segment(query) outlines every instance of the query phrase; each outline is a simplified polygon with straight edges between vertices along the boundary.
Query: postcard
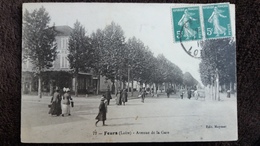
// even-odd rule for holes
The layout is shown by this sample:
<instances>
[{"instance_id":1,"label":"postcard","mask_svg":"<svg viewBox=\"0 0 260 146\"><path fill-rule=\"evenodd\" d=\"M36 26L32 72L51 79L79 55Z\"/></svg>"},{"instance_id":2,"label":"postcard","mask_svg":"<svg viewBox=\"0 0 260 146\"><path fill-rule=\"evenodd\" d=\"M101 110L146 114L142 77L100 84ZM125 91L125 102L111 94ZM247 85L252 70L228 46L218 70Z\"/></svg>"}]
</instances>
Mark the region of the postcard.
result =
<instances>
[{"instance_id":1,"label":"postcard","mask_svg":"<svg viewBox=\"0 0 260 146\"><path fill-rule=\"evenodd\" d=\"M235 5L228 3L196 4L174 4L116 3L23 3L22 37L22 55L21 142L26 143L82 143L149 142L182 142L205 141L236 141L238 137L237 110L236 50L235 25Z\"/></svg>"}]
</instances>

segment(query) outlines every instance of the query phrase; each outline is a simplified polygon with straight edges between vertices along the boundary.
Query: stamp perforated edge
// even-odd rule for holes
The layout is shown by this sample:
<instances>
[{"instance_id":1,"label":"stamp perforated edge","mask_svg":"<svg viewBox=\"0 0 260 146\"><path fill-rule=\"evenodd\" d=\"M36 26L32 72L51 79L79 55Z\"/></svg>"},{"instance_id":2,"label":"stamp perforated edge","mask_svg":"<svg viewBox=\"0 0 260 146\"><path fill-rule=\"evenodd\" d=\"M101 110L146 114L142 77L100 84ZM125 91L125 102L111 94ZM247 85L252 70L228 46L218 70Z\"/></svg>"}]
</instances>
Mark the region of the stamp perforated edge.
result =
<instances>
[{"instance_id":1,"label":"stamp perforated edge","mask_svg":"<svg viewBox=\"0 0 260 146\"><path fill-rule=\"evenodd\" d=\"M171 6L169 10L170 15L171 19L171 23L172 39L173 43L181 43L180 41L176 41L175 38L175 36L174 31L175 31L174 27L172 11L173 8L179 8L190 7L199 6L200 19L202 34L202 39L198 40L189 40L184 42L200 41L211 40L217 39L230 38L234 38L235 36L234 37L234 32L232 31L232 27L230 11L230 4L229 2L225 2L223 3L218 3L202 4L192 4L184 3L180 5L176 6L175 4L175 6ZM203 11L202 7L204 6L215 5L220 5L222 4L228 4L229 14L230 18L229 16L231 27L231 36L220 37L216 38L206 38L204 29L205 31L204 20Z\"/></svg>"},{"instance_id":2,"label":"stamp perforated edge","mask_svg":"<svg viewBox=\"0 0 260 146\"><path fill-rule=\"evenodd\" d=\"M221 39L228 38L232 38L236 37L232 34L235 32L232 32L232 25L231 21L230 8L230 3L228 2L224 2L226 3L217 3L205 4L201 5L201 11L203 18L202 22L203 28L203 36L204 36L202 41L209 40ZM204 20L205 20L203 13L203 7L208 6L222 5L224 4L228 5L228 9L229 17L230 26L231 36L221 36L214 38L206 38L205 25L203 24L205 24Z\"/></svg>"},{"instance_id":3,"label":"stamp perforated edge","mask_svg":"<svg viewBox=\"0 0 260 146\"><path fill-rule=\"evenodd\" d=\"M200 22L199 22L201 29L201 37L200 39L192 40L185 40L184 42L196 41L200 41L203 40L204 36L203 38L202 25L203 25L201 19L202 19L201 16L201 12L200 8L201 10L200 5L202 4L185 4L181 5L176 6L178 7L174 6L170 7L171 24L172 28L171 26L172 35L173 39L172 37L173 43L178 43L182 42L180 41L175 40L175 33L174 22L174 18L172 10L175 9L187 8L198 7L199 13L199 18Z\"/></svg>"}]
</instances>

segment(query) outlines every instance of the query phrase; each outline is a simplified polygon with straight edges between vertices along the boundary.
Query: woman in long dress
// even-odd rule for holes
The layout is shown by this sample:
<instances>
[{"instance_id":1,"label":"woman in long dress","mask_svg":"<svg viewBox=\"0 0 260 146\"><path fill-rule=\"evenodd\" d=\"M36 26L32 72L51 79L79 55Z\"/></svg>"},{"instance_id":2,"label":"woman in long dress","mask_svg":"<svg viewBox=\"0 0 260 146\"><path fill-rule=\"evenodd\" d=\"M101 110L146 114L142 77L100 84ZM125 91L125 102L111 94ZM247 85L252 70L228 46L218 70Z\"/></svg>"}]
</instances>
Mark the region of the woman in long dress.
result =
<instances>
[{"instance_id":1,"label":"woman in long dress","mask_svg":"<svg viewBox=\"0 0 260 146\"><path fill-rule=\"evenodd\" d=\"M70 103L71 101L69 100L72 100L70 93L70 91L68 87L66 90L65 88L65 94L63 95L62 108L62 115L63 117L66 113L69 117L71 115L70 110Z\"/></svg>"},{"instance_id":2,"label":"woman in long dress","mask_svg":"<svg viewBox=\"0 0 260 146\"><path fill-rule=\"evenodd\" d=\"M117 105L121 105L122 103L122 94L123 90L118 89L116 95L117 99L116 97L116 103Z\"/></svg>"},{"instance_id":3,"label":"woman in long dress","mask_svg":"<svg viewBox=\"0 0 260 146\"><path fill-rule=\"evenodd\" d=\"M191 28L190 24L191 22L189 21L194 21L198 20L194 18L191 16L195 14L188 12L188 9L186 9L185 8L184 13L182 17L179 21L178 24L179 26L183 26L183 37L186 37L186 39L194 38L195 40L197 32ZM182 37L181 35L180 37Z\"/></svg>"},{"instance_id":4,"label":"woman in long dress","mask_svg":"<svg viewBox=\"0 0 260 146\"><path fill-rule=\"evenodd\" d=\"M124 106L125 104L126 101L127 103L127 99L128 95L126 89L124 89L122 93L122 102Z\"/></svg>"},{"instance_id":5,"label":"woman in long dress","mask_svg":"<svg viewBox=\"0 0 260 146\"><path fill-rule=\"evenodd\" d=\"M106 98L104 96L104 94L101 99L101 101L99 107L99 112L95 119L97 120L95 124L96 127L99 121L103 121L103 126L107 126L105 124L106 117L107 109L105 102Z\"/></svg>"},{"instance_id":6,"label":"woman in long dress","mask_svg":"<svg viewBox=\"0 0 260 146\"><path fill-rule=\"evenodd\" d=\"M221 14L223 11L220 10L216 7L214 7L214 10L211 15L209 19L208 20L209 23L213 23L214 31L213 33L217 35L216 36L222 35L220 34L226 35L226 28L220 25L219 22L219 17L225 18L228 17Z\"/></svg>"},{"instance_id":7,"label":"woman in long dress","mask_svg":"<svg viewBox=\"0 0 260 146\"><path fill-rule=\"evenodd\" d=\"M53 95L51 102L51 104L52 102L51 107L49 111L49 114L54 115L55 115L59 116L61 113L61 95L60 97L59 89L56 89Z\"/></svg>"}]
</instances>

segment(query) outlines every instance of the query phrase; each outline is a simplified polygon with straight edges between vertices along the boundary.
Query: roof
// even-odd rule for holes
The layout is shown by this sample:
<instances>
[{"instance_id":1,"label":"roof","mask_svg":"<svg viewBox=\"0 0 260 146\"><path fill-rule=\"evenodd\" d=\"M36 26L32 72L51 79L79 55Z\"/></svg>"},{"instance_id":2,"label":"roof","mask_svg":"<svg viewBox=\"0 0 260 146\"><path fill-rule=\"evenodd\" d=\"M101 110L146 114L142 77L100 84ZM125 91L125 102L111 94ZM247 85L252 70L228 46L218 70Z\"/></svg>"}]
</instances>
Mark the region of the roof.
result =
<instances>
[{"instance_id":1,"label":"roof","mask_svg":"<svg viewBox=\"0 0 260 146\"><path fill-rule=\"evenodd\" d=\"M72 31L72 28L68 26L64 25L65 26L55 26L55 30L58 32L57 36L69 36Z\"/></svg>"}]
</instances>

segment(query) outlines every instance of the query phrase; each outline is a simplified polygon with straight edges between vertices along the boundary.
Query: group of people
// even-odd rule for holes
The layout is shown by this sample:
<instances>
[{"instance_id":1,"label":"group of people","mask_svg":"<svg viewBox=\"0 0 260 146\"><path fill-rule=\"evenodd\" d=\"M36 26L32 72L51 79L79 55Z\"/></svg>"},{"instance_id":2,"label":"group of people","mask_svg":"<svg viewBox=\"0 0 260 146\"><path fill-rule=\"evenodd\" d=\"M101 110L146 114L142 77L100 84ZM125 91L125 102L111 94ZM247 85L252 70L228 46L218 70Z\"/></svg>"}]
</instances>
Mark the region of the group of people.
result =
<instances>
[{"instance_id":1,"label":"group of people","mask_svg":"<svg viewBox=\"0 0 260 146\"><path fill-rule=\"evenodd\" d=\"M197 90L192 90L191 88L187 88L187 98L190 99L192 98L190 97L195 97L197 101L199 94ZM180 97L181 97L182 100L184 96L184 91L181 91Z\"/></svg>"},{"instance_id":2,"label":"group of people","mask_svg":"<svg viewBox=\"0 0 260 146\"><path fill-rule=\"evenodd\" d=\"M110 101L112 98L111 93L109 89L109 87L104 95L102 95L101 100L99 106L99 112L95 119L97 120L95 124L96 127L99 121L102 121L103 122L103 126L106 126L105 122L106 118L107 110L107 106L109 105ZM126 89L121 89L123 90L118 90L118 92L116 94L116 104L119 105L123 105L121 104L125 105L125 104L128 100L127 101L128 94Z\"/></svg>"},{"instance_id":3,"label":"group of people","mask_svg":"<svg viewBox=\"0 0 260 146\"><path fill-rule=\"evenodd\" d=\"M51 103L50 107L49 114L58 116L62 115L62 116L66 115L70 116L71 115L70 112L70 105L72 101L72 107L73 105L73 101L70 94L70 89L64 87L63 90L64 94L62 95L60 94L59 89L56 89L51 99Z\"/></svg>"},{"instance_id":4,"label":"group of people","mask_svg":"<svg viewBox=\"0 0 260 146\"><path fill-rule=\"evenodd\" d=\"M121 104L125 105L125 103L129 100L127 99L128 97L127 89L120 89L122 90L118 90L116 94L117 99L116 100L116 104L119 105L123 105Z\"/></svg>"}]
</instances>

